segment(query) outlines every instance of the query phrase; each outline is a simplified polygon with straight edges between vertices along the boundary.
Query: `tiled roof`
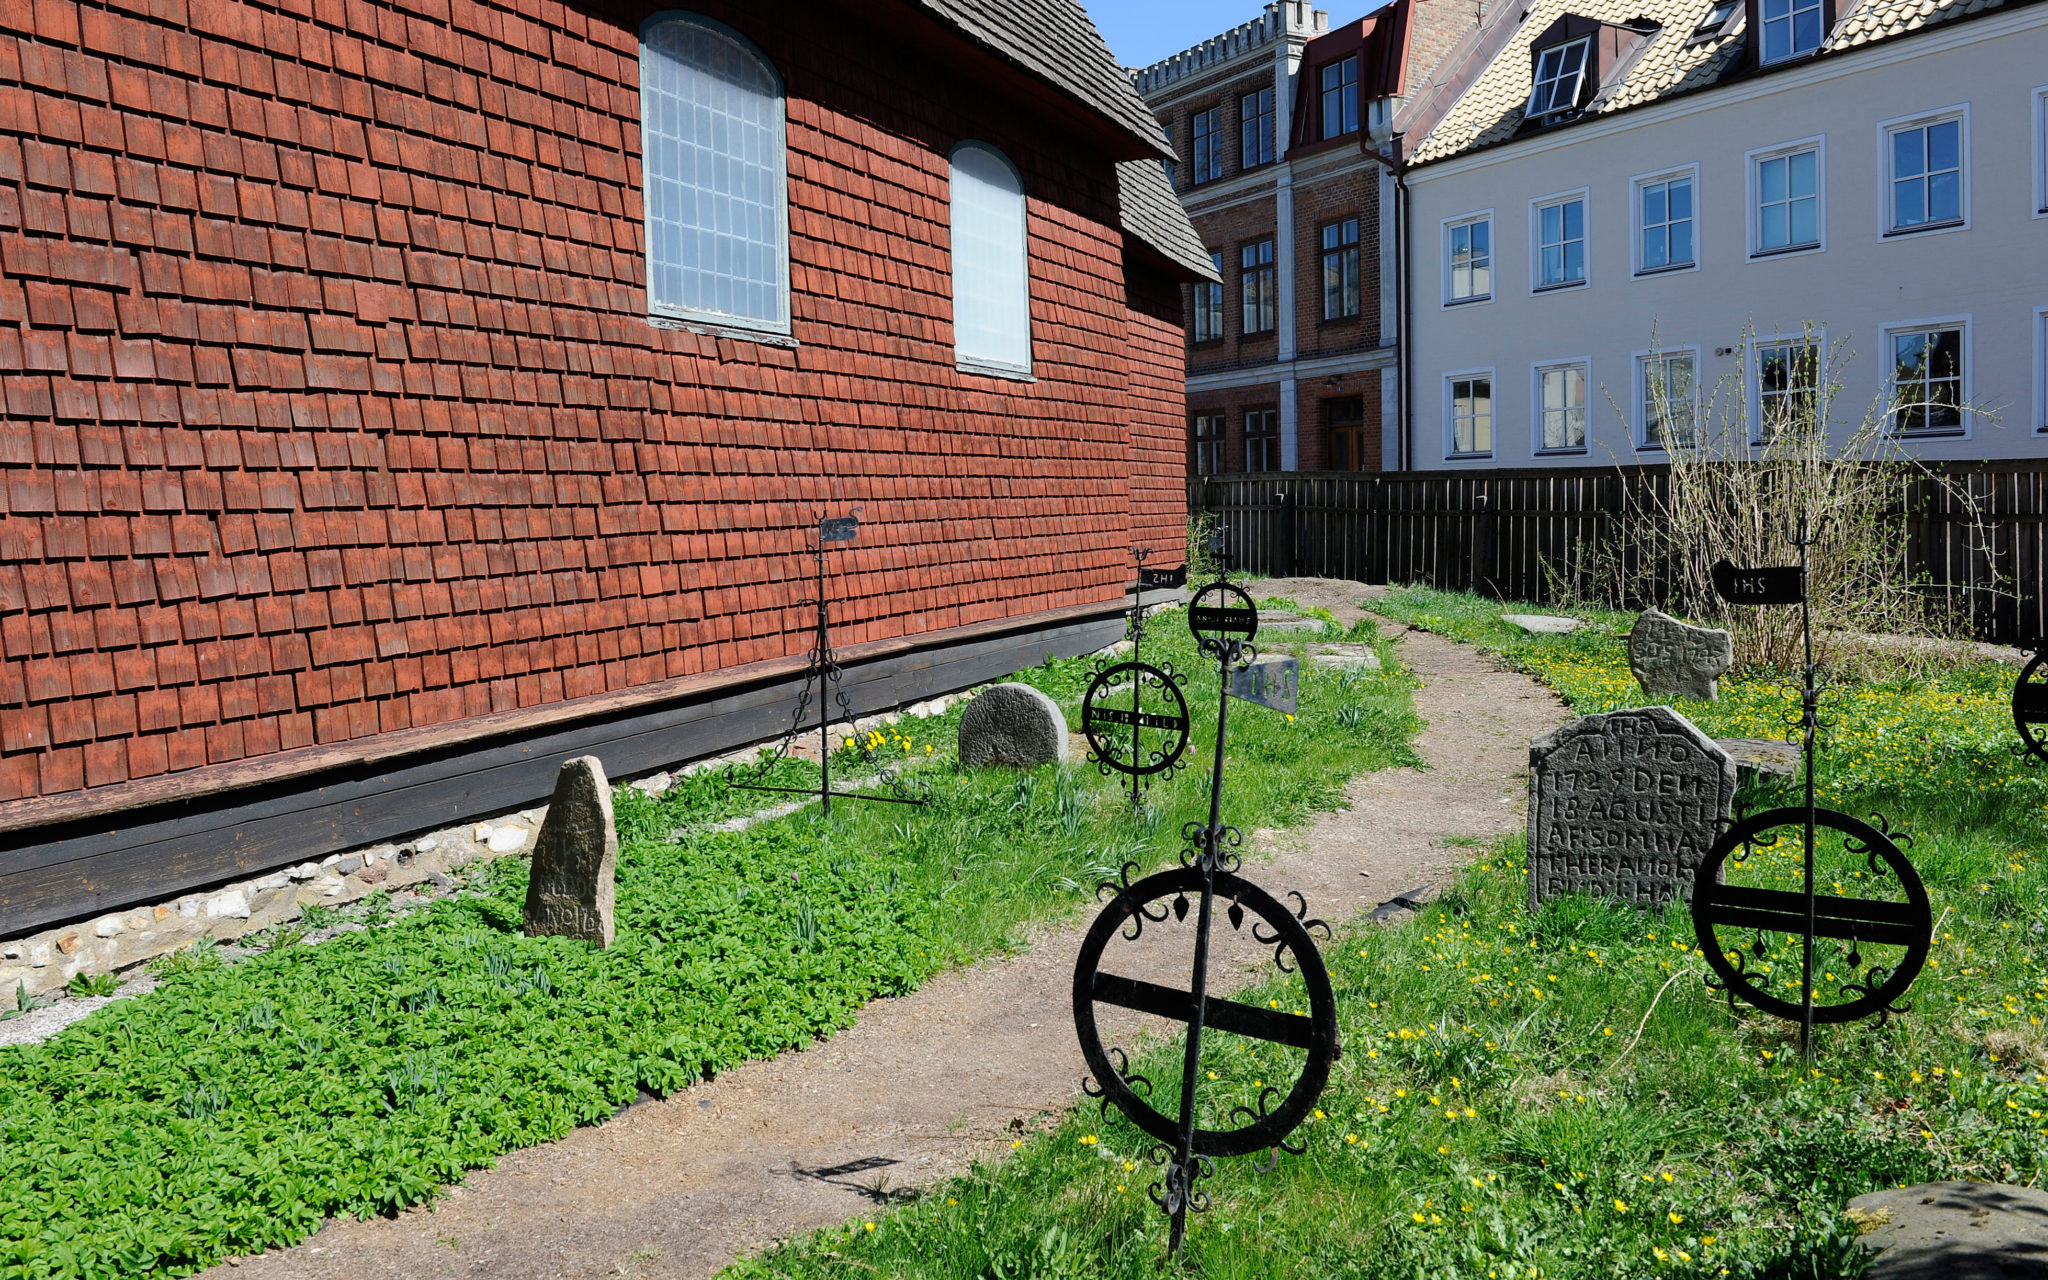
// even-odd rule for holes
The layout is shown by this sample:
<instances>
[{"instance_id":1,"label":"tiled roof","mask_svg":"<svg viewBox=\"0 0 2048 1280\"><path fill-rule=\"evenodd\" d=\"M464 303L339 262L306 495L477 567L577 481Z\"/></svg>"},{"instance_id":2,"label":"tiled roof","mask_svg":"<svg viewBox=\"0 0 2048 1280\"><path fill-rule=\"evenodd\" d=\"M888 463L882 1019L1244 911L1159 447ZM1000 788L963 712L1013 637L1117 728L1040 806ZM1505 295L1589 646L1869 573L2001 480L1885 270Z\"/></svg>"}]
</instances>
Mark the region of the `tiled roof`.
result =
<instances>
[{"instance_id":1,"label":"tiled roof","mask_svg":"<svg viewBox=\"0 0 2048 1280\"><path fill-rule=\"evenodd\" d=\"M1618 84L1605 87L1578 119L1592 119L1718 83L1743 73L1740 56L1745 40L1742 20L1715 39L1689 45L1693 33L1712 7L1712 0L1534 0L1513 38L1413 152L1414 164L1438 161L1503 142L1515 136L1532 86L1531 42L1566 13L1622 24L1645 18L1661 27ZM1904 35L1939 23L2032 0L1868 0L1852 8L1837 23L1823 47L1824 52L1839 51Z\"/></svg>"},{"instance_id":2,"label":"tiled roof","mask_svg":"<svg viewBox=\"0 0 2048 1280\"><path fill-rule=\"evenodd\" d=\"M1119 66L1079 0L916 0L919 6L1012 63L1059 88L1141 140L1150 152L1167 158L1171 154L1155 118L1139 98L1127 72Z\"/></svg>"},{"instance_id":3,"label":"tiled roof","mask_svg":"<svg viewBox=\"0 0 2048 1280\"><path fill-rule=\"evenodd\" d=\"M1190 224L1179 198L1167 181L1160 162L1153 160L1125 161L1117 165L1123 230L1198 278L1218 283L1213 260Z\"/></svg>"}]
</instances>

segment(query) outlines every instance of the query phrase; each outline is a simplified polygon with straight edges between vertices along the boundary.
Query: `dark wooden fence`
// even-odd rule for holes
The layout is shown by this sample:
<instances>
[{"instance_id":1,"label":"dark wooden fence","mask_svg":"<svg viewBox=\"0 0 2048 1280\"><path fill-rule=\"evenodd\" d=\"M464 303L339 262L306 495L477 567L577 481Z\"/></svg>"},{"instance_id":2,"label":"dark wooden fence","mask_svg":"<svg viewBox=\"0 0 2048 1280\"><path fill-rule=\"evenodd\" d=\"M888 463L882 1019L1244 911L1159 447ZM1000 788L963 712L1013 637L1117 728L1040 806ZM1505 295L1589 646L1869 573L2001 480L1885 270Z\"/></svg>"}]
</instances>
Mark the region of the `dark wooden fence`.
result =
<instances>
[{"instance_id":1,"label":"dark wooden fence","mask_svg":"<svg viewBox=\"0 0 2048 1280\"><path fill-rule=\"evenodd\" d=\"M1659 498L1669 474L1662 466L1593 469L1385 473L1292 473L1198 477L1189 481L1189 512L1211 514L1224 529L1239 568L1262 574L1340 577L1375 583L1416 583L1540 603L1553 599L1556 582L1603 554L1633 558L1621 512ZM2016 645L2048 635L2048 542L2048 461L1944 465L1941 480L1902 472L1895 518L1910 571L1953 608L1966 614L1979 638Z\"/></svg>"}]
</instances>

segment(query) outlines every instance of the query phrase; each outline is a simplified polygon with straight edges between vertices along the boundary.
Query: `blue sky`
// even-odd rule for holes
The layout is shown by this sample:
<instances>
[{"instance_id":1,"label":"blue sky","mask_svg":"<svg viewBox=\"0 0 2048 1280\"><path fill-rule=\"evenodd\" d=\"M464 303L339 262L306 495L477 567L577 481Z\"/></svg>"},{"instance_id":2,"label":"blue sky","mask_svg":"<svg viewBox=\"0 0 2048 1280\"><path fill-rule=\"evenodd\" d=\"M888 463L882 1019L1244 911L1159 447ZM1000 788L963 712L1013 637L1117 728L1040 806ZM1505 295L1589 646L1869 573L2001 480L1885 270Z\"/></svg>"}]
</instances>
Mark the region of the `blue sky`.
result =
<instances>
[{"instance_id":1,"label":"blue sky","mask_svg":"<svg viewBox=\"0 0 2048 1280\"><path fill-rule=\"evenodd\" d=\"M1082 0L1119 62L1127 66L1146 66L1263 13L1265 0ZM1350 21L1379 6L1379 0L1321 0L1319 6L1329 12L1333 22Z\"/></svg>"}]
</instances>

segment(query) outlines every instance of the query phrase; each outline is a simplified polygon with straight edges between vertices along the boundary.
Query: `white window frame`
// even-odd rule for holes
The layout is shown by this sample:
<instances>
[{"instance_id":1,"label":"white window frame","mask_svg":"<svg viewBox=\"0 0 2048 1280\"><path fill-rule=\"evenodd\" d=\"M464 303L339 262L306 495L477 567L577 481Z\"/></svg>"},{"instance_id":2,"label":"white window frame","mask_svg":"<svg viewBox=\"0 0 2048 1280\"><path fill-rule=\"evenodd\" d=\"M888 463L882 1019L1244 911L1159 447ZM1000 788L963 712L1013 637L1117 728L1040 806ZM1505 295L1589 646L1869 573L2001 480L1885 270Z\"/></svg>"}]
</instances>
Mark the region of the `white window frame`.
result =
<instances>
[{"instance_id":1,"label":"white window frame","mask_svg":"<svg viewBox=\"0 0 2048 1280\"><path fill-rule=\"evenodd\" d=\"M1498 294L1499 250L1494 209L1489 208L1443 219L1440 226L1442 277L1442 307L1446 309L1493 303ZM1452 295L1453 271L1451 237L1456 229L1484 222L1489 230L1488 274L1489 286L1487 293L1458 298Z\"/></svg>"},{"instance_id":2,"label":"white window frame","mask_svg":"<svg viewBox=\"0 0 2048 1280\"><path fill-rule=\"evenodd\" d=\"M1816 407L1819 420L1825 424L1831 407L1827 382L1829 349L1825 330L1817 328L1810 333L1801 332L1753 336L1742 354L1745 366L1749 444L1753 447L1762 447L1766 442L1763 432L1762 413L1762 353L1765 348L1794 344L1811 344L1815 351Z\"/></svg>"},{"instance_id":3,"label":"white window frame","mask_svg":"<svg viewBox=\"0 0 2048 1280\"><path fill-rule=\"evenodd\" d=\"M2035 218L2048 218L2048 85L2041 85L2032 90L2033 148L2031 159L2033 182Z\"/></svg>"},{"instance_id":4,"label":"white window frame","mask_svg":"<svg viewBox=\"0 0 2048 1280\"><path fill-rule=\"evenodd\" d=\"M699 27L731 41L756 60L772 80L777 103L773 148L780 174L774 252L780 257L780 318L766 319L657 302L653 280L654 186L647 178L646 140L654 134L646 117L654 95L641 93L643 154L641 158L642 228L648 247L643 250L648 321L662 327L698 327L727 336L792 345L793 317L787 130L787 84L778 67L753 41L727 25L691 12L665 9L650 15L639 25L637 60L635 64L636 85L643 82L647 57L647 37L656 27L676 22Z\"/></svg>"},{"instance_id":5,"label":"white window frame","mask_svg":"<svg viewBox=\"0 0 2048 1280\"><path fill-rule=\"evenodd\" d=\"M1699 166L1695 163L1632 177L1630 187L1630 229L1632 273L1634 278L1654 278L1700 270L1701 263L1701 200ZM1692 260L1686 264L1647 268L1643 261L1642 191L1646 186L1682 179L1690 181L1692 194Z\"/></svg>"},{"instance_id":6,"label":"white window frame","mask_svg":"<svg viewBox=\"0 0 2048 1280\"><path fill-rule=\"evenodd\" d=\"M1016 182L1019 218L1023 313L1023 358L1021 363L963 351L959 328L959 256L957 248L949 249L950 317L954 323L955 370L966 374L1033 382L1034 337L1032 315L1029 196L1020 170L1006 153L991 143L971 138L957 143L949 153L948 220L956 213L957 194L952 187L953 172L958 166L958 156L967 151L979 152L998 159Z\"/></svg>"},{"instance_id":7,"label":"white window frame","mask_svg":"<svg viewBox=\"0 0 2048 1280\"><path fill-rule=\"evenodd\" d=\"M1441 379L1444 458L1446 462L1491 461L1498 451L1500 438L1500 386L1496 371L1493 367L1446 371ZM1491 418L1489 426L1491 447L1482 452L1458 452L1455 447L1454 397L1451 389L1456 382L1483 378L1489 381L1490 388Z\"/></svg>"},{"instance_id":8,"label":"white window frame","mask_svg":"<svg viewBox=\"0 0 2048 1280\"><path fill-rule=\"evenodd\" d=\"M1193 474L1201 476L1223 474L1228 415L1228 410L1212 410L1191 415L1190 437L1192 454L1191 463ZM1213 427L1213 432L1204 432L1204 424ZM1206 470L1201 464L1206 457L1210 465Z\"/></svg>"},{"instance_id":9,"label":"white window frame","mask_svg":"<svg viewBox=\"0 0 2048 1280\"><path fill-rule=\"evenodd\" d=\"M1744 212L1747 259L1752 262L1766 262L1825 252L1827 248L1828 209L1826 140L1824 134L1750 150L1745 153L1746 199ZM1816 154L1816 226L1818 241L1812 245L1765 250L1760 247L1761 220L1759 171L1762 163L1811 149Z\"/></svg>"},{"instance_id":10,"label":"white window frame","mask_svg":"<svg viewBox=\"0 0 2048 1280\"><path fill-rule=\"evenodd\" d=\"M1275 474L1285 469L1281 449L1281 424L1278 408L1265 409L1247 409L1241 411L1240 453L1244 460L1242 474ZM1261 441L1262 451L1274 465L1255 471L1250 467L1250 450L1254 441ZM1250 430L1251 420L1254 416L1271 420L1271 429L1255 433Z\"/></svg>"},{"instance_id":11,"label":"white window frame","mask_svg":"<svg viewBox=\"0 0 2048 1280\"><path fill-rule=\"evenodd\" d=\"M1699 345L1680 345L1632 351L1632 395L1631 428L1637 452L1669 453L1663 444L1649 442L1648 436L1646 371L1649 360L1685 356L1691 357L1694 366L1693 397L1695 442L1701 432L1704 403L1702 384L1703 351Z\"/></svg>"},{"instance_id":12,"label":"white window frame","mask_svg":"<svg viewBox=\"0 0 2048 1280\"><path fill-rule=\"evenodd\" d=\"M1583 92L1591 58L1591 34L1547 46L1535 53L1536 61L1532 71L1532 89L1524 104L1524 116L1541 119L1559 115L1578 107L1578 99ZM1564 79L1563 75L1556 75L1546 81L1540 77L1544 60L1554 53L1561 64L1565 53L1575 47L1581 48L1577 69L1571 75L1572 87L1568 105L1539 112L1535 110L1536 96L1546 83L1556 85Z\"/></svg>"},{"instance_id":13,"label":"white window frame","mask_svg":"<svg viewBox=\"0 0 2048 1280\"><path fill-rule=\"evenodd\" d=\"M1825 0L1813 0L1810 5L1801 0L1790 0L1791 5L1786 18L1796 32L1798 11L1809 7L1817 9L1821 20L1816 44L1810 49L1796 49L1778 58L1766 60L1765 47L1767 22L1760 2L1756 10L1756 24L1757 58L1760 66L1773 66L1792 62L1816 54L1825 46L1831 32L1830 24L1826 21L1827 7Z\"/></svg>"},{"instance_id":14,"label":"white window frame","mask_svg":"<svg viewBox=\"0 0 2048 1280\"><path fill-rule=\"evenodd\" d=\"M1577 356L1534 362L1530 365L1531 415L1531 454L1536 457L1561 457L1584 456L1590 451L1593 435L1593 387L1590 356ZM1580 370L1585 391L1583 443L1575 446L1546 447L1543 443L1543 417L1542 382L1544 373L1574 369Z\"/></svg>"},{"instance_id":15,"label":"white window frame","mask_svg":"<svg viewBox=\"0 0 2048 1280\"><path fill-rule=\"evenodd\" d=\"M1193 307L1190 319L1191 344L1207 345L1223 341L1226 335L1227 302L1224 269L1224 256L1220 251L1210 255L1218 276L1218 282L1198 281L1192 286ZM1209 309L1212 302L1214 306L1213 314L1215 322L1213 331L1205 335L1203 331L1202 318L1211 313Z\"/></svg>"},{"instance_id":16,"label":"white window frame","mask_svg":"<svg viewBox=\"0 0 2048 1280\"><path fill-rule=\"evenodd\" d=\"M1972 173L1971 134L1969 103L1957 105L1880 122L1877 128L1880 193L1878 212L1880 238L1902 238L1969 230L1972 219L1971 201ZM1904 227L1893 226L1893 151L1891 139L1894 132L1950 122L1959 122L1959 172L1961 221L1955 222L1930 223Z\"/></svg>"},{"instance_id":17,"label":"white window frame","mask_svg":"<svg viewBox=\"0 0 2048 1280\"><path fill-rule=\"evenodd\" d=\"M2035 393L2034 434L2048 436L2048 305L2034 308L2033 315L2032 337Z\"/></svg>"},{"instance_id":18,"label":"white window frame","mask_svg":"<svg viewBox=\"0 0 2048 1280\"><path fill-rule=\"evenodd\" d=\"M1896 440L1970 440L1974 434L1974 414L1972 406L1974 363L1973 348L1973 314L1962 314L1886 322L1879 326L1880 394L1888 407L1895 399L1893 334L1922 332L1934 329L1959 329L1961 333L1960 349L1961 361L1959 397L1960 430L1924 431L1902 431L1894 425L1887 425L1886 434Z\"/></svg>"},{"instance_id":19,"label":"white window frame","mask_svg":"<svg viewBox=\"0 0 2048 1280\"><path fill-rule=\"evenodd\" d=\"M1529 206L1529 253L1530 293L1537 294L1563 292L1586 287L1591 283L1592 227L1589 187L1581 187L1574 190L1554 193L1531 200ZM1582 203L1582 274L1579 279L1550 284L1542 283L1541 215L1545 210L1575 201Z\"/></svg>"}]
</instances>

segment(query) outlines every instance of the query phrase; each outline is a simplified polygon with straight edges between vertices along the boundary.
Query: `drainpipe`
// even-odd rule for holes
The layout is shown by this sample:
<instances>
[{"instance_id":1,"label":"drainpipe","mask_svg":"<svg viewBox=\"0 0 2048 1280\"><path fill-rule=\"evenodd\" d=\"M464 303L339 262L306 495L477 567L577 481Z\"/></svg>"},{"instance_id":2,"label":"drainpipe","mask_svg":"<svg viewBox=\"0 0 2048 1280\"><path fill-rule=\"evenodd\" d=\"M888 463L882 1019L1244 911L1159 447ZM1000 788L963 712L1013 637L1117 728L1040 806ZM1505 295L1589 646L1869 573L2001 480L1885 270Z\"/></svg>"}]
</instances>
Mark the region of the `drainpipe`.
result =
<instances>
[{"instance_id":1,"label":"drainpipe","mask_svg":"<svg viewBox=\"0 0 2048 1280\"><path fill-rule=\"evenodd\" d=\"M1395 280L1396 304L1399 314L1397 337L1397 396L1398 402L1397 471L1414 470L1411 381L1412 377L1412 345L1410 341L1413 316L1412 287L1408 268L1409 210L1409 191L1405 176L1406 166L1400 158L1403 133L1390 133L1391 153L1376 152L1365 145L1365 135L1361 131L1360 148L1362 153L1385 168L1395 182Z\"/></svg>"}]
</instances>

